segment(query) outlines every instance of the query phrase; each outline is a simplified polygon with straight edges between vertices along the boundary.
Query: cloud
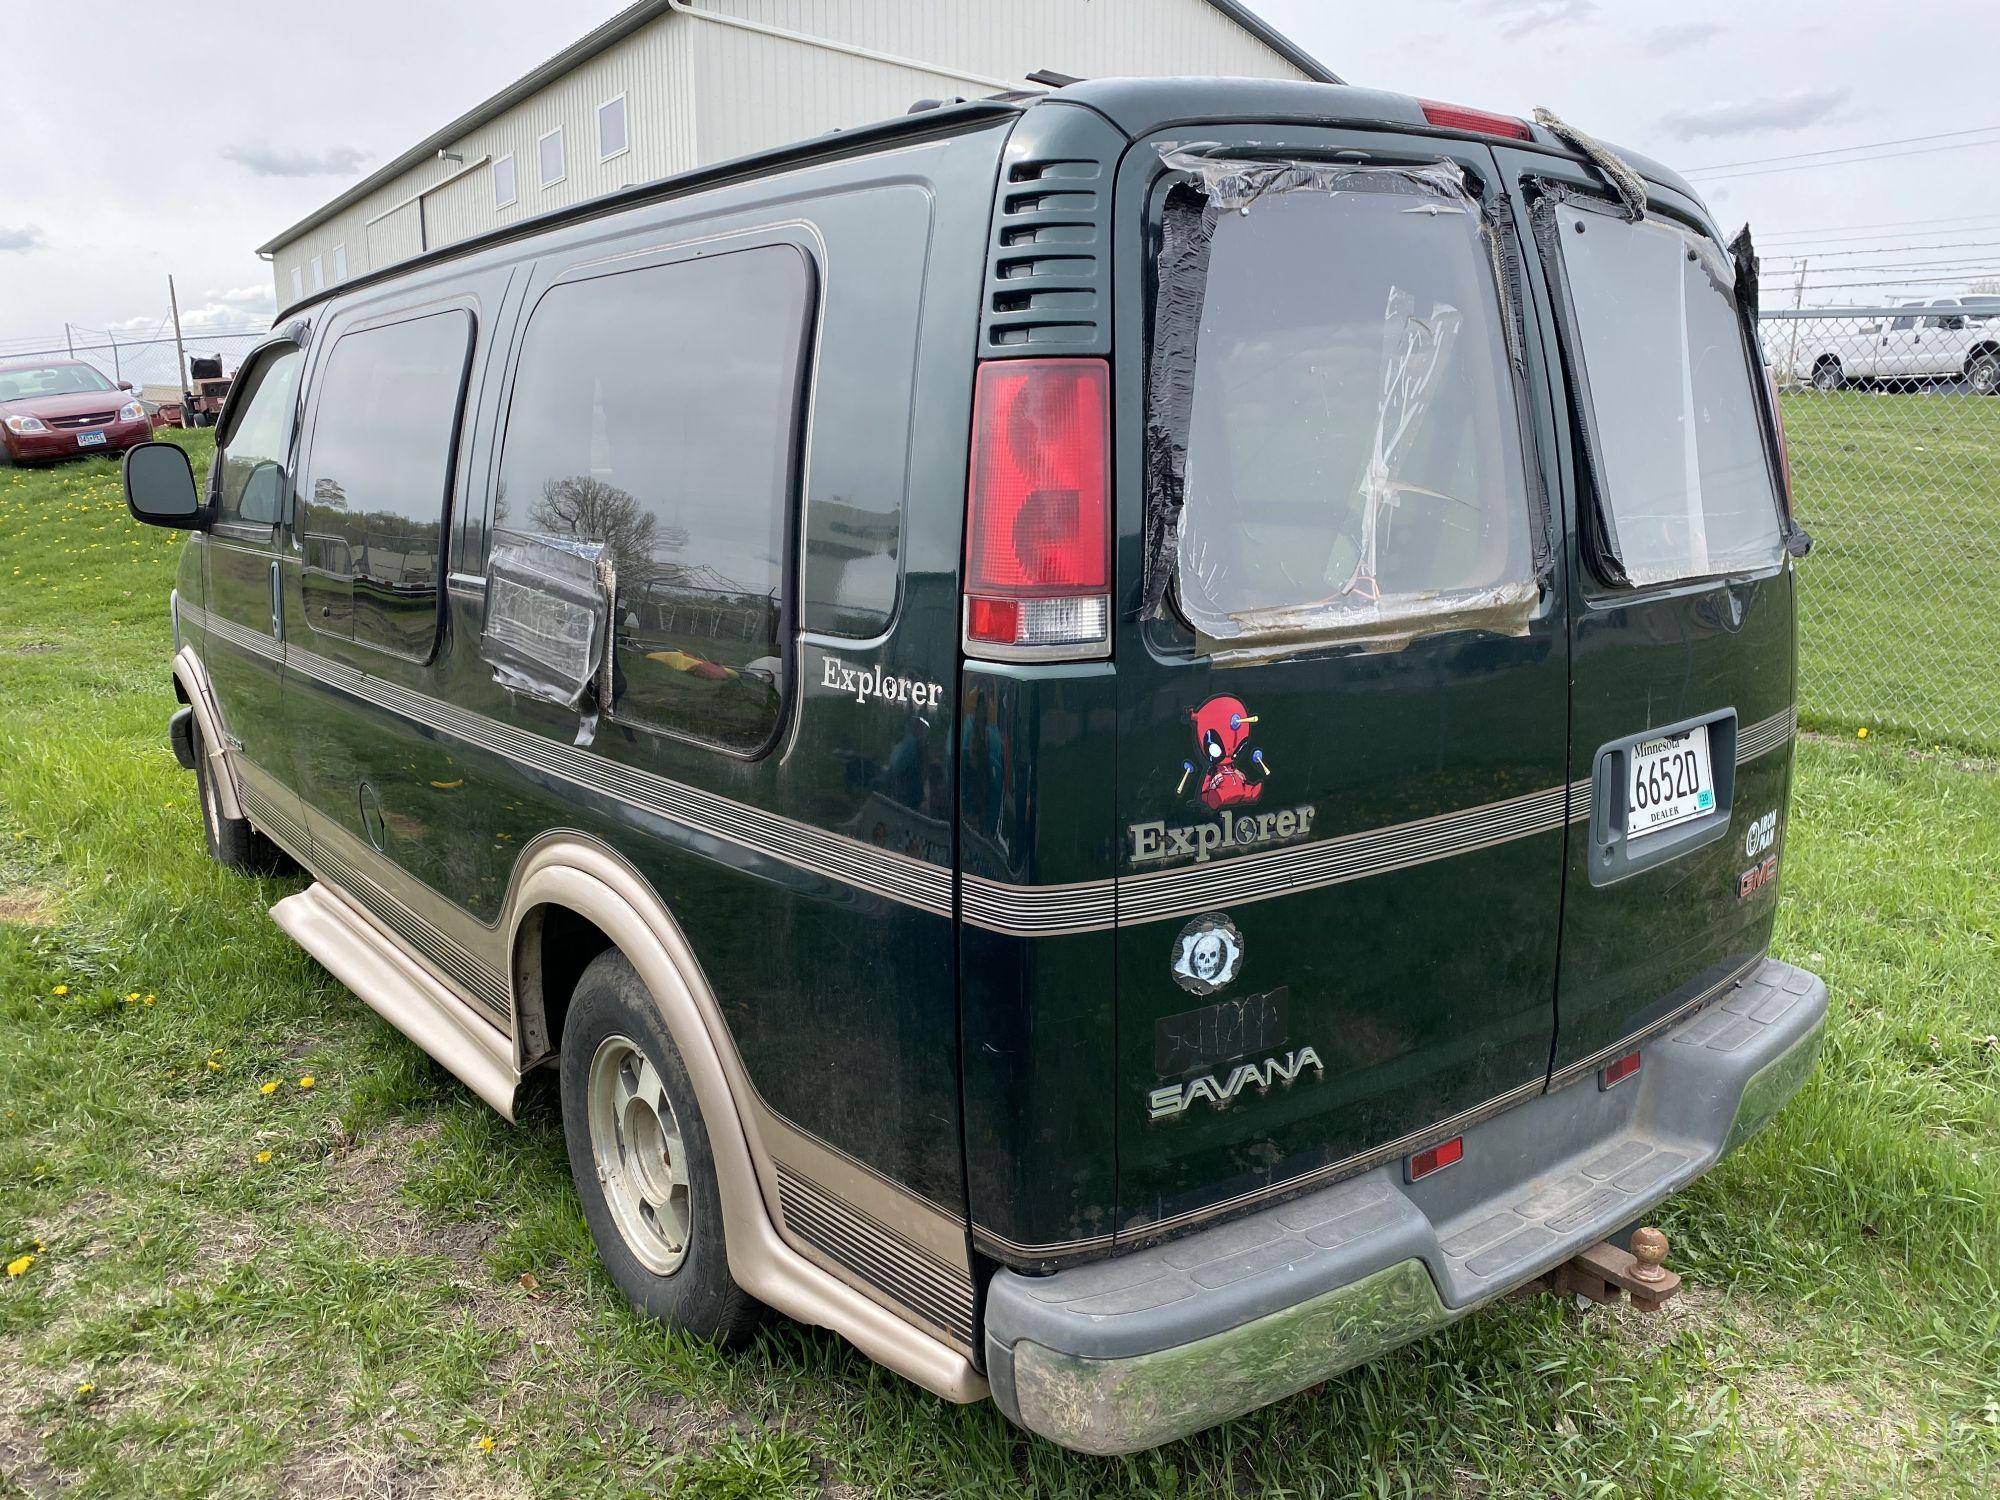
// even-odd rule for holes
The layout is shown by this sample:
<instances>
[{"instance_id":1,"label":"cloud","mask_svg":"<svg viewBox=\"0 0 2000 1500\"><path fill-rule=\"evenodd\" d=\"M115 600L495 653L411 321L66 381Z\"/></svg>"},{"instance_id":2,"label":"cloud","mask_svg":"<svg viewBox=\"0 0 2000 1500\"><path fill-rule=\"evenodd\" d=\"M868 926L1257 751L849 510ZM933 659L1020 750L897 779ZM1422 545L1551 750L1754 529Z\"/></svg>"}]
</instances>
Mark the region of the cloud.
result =
<instances>
[{"instance_id":1,"label":"cloud","mask_svg":"<svg viewBox=\"0 0 2000 1500\"><path fill-rule=\"evenodd\" d=\"M43 231L37 226L31 224L15 226L0 225L0 252L24 252L40 247L44 242Z\"/></svg>"},{"instance_id":2,"label":"cloud","mask_svg":"<svg viewBox=\"0 0 2000 1500\"><path fill-rule=\"evenodd\" d=\"M1684 22L1655 27L1646 34L1647 48L1654 53L1665 54L1688 50L1723 34L1725 29L1721 24L1707 22Z\"/></svg>"},{"instance_id":3,"label":"cloud","mask_svg":"<svg viewBox=\"0 0 2000 1500\"><path fill-rule=\"evenodd\" d=\"M260 308L275 311L275 292L270 284L222 290L212 290L207 293L208 298L220 303L252 309Z\"/></svg>"},{"instance_id":4,"label":"cloud","mask_svg":"<svg viewBox=\"0 0 2000 1500\"><path fill-rule=\"evenodd\" d=\"M327 148L318 152L258 146L224 146L219 155L258 175L293 178L353 173L370 160L369 155L357 148L344 146Z\"/></svg>"},{"instance_id":5,"label":"cloud","mask_svg":"<svg viewBox=\"0 0 2000 1500\"><path fill-rule=\"evenodd\" d=\"M1480 10L1496 19L1501 37L1518 39L1549 28L1585 20L1598 13L1599 7L1594 0L1482 0Z\"/></svg>"},{"instance_id":6,"label":"cloud","mask_svg":"<svg viewBox=\"0 0 2000 1500\"><path fill-rule=\"evenodd\" d=\"M1699 109L1674 112L1662 117L1663 128L1682 139L1735 136L1744 133L1797 131L1815 125L1839 113L1848 101L1849 90L1842 88L1813 91L1799 91L1782 97L1713 105Z\"/></svg>"}]
</instances>

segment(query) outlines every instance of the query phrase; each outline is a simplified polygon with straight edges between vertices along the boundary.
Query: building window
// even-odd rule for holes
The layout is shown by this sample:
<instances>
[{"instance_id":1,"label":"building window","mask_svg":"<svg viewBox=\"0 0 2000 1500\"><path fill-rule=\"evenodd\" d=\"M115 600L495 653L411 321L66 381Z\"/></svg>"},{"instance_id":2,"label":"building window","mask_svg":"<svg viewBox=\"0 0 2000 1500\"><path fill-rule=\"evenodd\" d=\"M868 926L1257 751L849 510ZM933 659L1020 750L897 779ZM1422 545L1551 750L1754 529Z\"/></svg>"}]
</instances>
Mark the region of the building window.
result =
<instances>
[{"instance_id":1,"label":"building window","mask_svg":"<svg viewBox=\"0 0 2000 1500\"><path fill-rule=\"evenodd\" d=\"M302 299L304 293L303 281L301 268L295 265L290 270L291 295L294 300Z\"/></svg>"},{"instance_id":2,"label":"building window","mask_svg":"<svg viewBox=\"0 0 2000 1500\"><path fill-rule=\"evenodd\" d=\"M346 334L333 346L320 382L298 528L306 611L312 629L421 661L430 655L437 630L441 541L473 322L466 312L452 310Z\"/></svg>"},{"instance_id":3,"label":"building window","mask_svg":"<svg viewBox=\"0 0 2000 1500\"><path fill-rule=\"evenodd\" d=\"M598 106L597 114L600 161L605 161L624 153L628 148L625 95L621 95Z\"/></svg>"},{"instance_id":4,"label":"building window","mask_svg":"<svg viewBox=\"0 0 2000 1500\"><path fill-rule=\"evenodd\" d=\"M772 245L560 284L541 297L525 332L503 443L499 489L507 505L496 527L601 543L615 574L614 637L616 695L610 717L754 754L768 744L781 723L785 691L786 538L792 514L813 289L812 267L791 245Z\"/></svg>"},{"instance_id":5,"label":"building window","mask_svg":"<svg viewBox=\"0 0 2000 1500\"><path fill-rule=\"evenodd\" d=\"M313 291L317 292L324 289L325 283L323 255L314 255L310 261Z\"/></svg>"},{"instance_id":6,"label":"building window","mask_svg":"<svg viewBox=\"0 0 2000 1500\"><path fill-rule=\"evenodd\" d=\"M333 253L334 269L334 279L337 284L346 280L348 273L345 244L335 245Z\"/></svg>"},{"instance_id":7,"label":"building window","mask_svg":"<svg viewBox=\"0 0 2000 1500\"><path fill-rule=\"evenodd\" d=\"M494 159L492 167L495 208L502 208L512 205L517 202L516 171L515 157L511 154Z\"/></svg>"},{"instance_id":8,"label":"building window","mask_svg":"<svg viewBox=\"0 0 2000 1500\"><path fill-rule=\"evenodd\" d=\"M561 126L538 138L539 183L545 189L560 182L567 176Z\"/></svg>"}]
</instances>

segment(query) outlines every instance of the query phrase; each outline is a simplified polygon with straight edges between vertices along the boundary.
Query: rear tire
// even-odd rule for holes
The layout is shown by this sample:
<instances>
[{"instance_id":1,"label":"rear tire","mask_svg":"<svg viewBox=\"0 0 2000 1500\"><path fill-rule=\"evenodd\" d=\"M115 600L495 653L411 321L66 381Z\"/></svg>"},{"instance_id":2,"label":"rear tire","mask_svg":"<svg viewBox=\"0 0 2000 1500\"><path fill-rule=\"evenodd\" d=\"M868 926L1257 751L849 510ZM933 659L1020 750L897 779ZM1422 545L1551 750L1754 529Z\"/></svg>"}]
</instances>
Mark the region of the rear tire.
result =
<instances>
[{"instance_id":1,"label":"rear tire","mask_svg":"<svg viewBox=\"0 0 2000 1500\"><path fill-rule=\"evenodd\" d=\"M297 865L281 847L254 828L246 818L230 818L222 814L213 781L205 741L198 723L192 729L198 797L206 842L211 858L224 867L258 875L286 874L296 871Z\"/></svg>"},{"instance_id":2,"label":"rear tire","mask_svg":"<svg viewBox=\"0 0 2000 1500\"><path fill-rule=\"evenodd\" d=\"M1970 388L1976 395L1991 396L2000 390L2000 356L1985 354L1977 357L1970 363L1967 372L1967 380Z\"/></svg>"},{"instance_id":3,"label":"rear tire","mask_svg":"<svg viewBox=\"0 0 2000 1500\"><path fill-rule=\"evenodd\" d=\"M1813 370L1812 383L1815 388L1823 392L1837 391L1843 388L1846 382L1840 361L1836 358L1828 356L1818 361Z\"/></svg>"},{"instance_id":4,"label":"rear tire","mask_svg":"<svg viewBox=\"0 0 2000 1500\"><path fill-rule=\"evenodd\" d=\"M729 1270L716 1171L706 1127L688 1074L650 992L623 954L612 948L591 962L579 979L564 1021L559 1063L562 1112L572 1173L599 1256L615 1284L639 1313L727 1347L745 1341L760 1321L764 1308L735 1282Z\"/></svg>"}]
</instances>

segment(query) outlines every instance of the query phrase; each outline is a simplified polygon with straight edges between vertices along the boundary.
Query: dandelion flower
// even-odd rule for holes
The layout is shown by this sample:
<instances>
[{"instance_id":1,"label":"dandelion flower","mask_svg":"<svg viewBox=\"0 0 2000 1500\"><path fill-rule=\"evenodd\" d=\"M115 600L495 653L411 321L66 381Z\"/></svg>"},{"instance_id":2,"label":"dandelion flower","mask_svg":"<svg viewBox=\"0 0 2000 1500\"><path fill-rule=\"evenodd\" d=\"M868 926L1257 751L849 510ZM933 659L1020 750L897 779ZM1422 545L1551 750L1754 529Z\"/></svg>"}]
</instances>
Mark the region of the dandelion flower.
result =
<instances>
[{"instance_id":1,"label":"dandelion flower","mask_svg":"<svg viewBox=\"0 0 2000 1500\"><path fill-rule=\"evenodd\" d=\"M496 1440L490 1435L484 1435L479 1440L478 1446L483 1453L491 1453L496 1445Z\"/></svg>"},{"instance_id":2,"label":"dandelion flower","mask_svg":"<svg viewBox=\"0 0 2000 1500\"><path fill-rule=\"evenodd\" d=\"M308 1074L300 1077L298 1081L298 1087L305 1090L309 1090L313 1088L315 1084L315 1079L313 1075Z\"/></svg>"},{"instance_id":3,"label":"dandelion flower","mask_svg":"<svg viewBox=\"0 0 2000 1500\"><path fill-rule=\"evenodd\" d=\"M221 1071L222 1065L215 1057L211 1057L205 1061L207 1069L214 1071Z\"/></svg>"},{"instance_id":4,"label":"dandelion flower","mask_svg":"<svg viewBox=\"0 0 2000 1500\"><path fill-rule=\"evenodd\" d=\"M139 992L135 990L126 994L125 999L126 1003L133 1003L138 1001L141 997Z\"/></svg>"},{"instance_id":5,"label":"dandelion flower","mask_svg":"<svg viewBox=\"0 0 2000 1500\"><path fill-rule=\"evenodd\" d=\"M96 1388L93 1382L84 1381L78 1384L77 1389L78 1395L88 1395L93 1393Z\"/></svg>"},{"instance_id":6,"label":"dandelion flower","mask_svg":"<svg viewBox=\"0 0 2000 1500\"><path fill-rule=\"evenodd\" d=\"M282 1080L274 1080L264 1081L260 1086L260 1094L267 1096L273 1094L278 1088Z\"/></svg>"},{"instance_id":7,"label":"dandelion flower","mask_svg":"<svg viewBox=\"0 0 2000 1500\"><path fill-rule=\"evenodd\" d=\"M69 994L70 988L67 984L57 984L52 989L51 994L58 996L63 996Z\"/></svg>"},{"instance_id":8,"label":"dandelion flower","mask_svg":"<svg viewBox=\"0 0 2000 1500\"><path fill-rule=\"evenodd\" d=\"M156 1003L156 995L152 993L148 993L143 996L143 1004L150 1007Z\"/></svg>"},{"instance_id":9,"label":"dandelion flower","mask_svg":"<svg viewBox=\"0 0 2000 1500\"><path fill-rule=\"evenodd\" d=\"M35 1256L31 1253L21 1255L6 1264L6 1272L9 1277L17 1277L25 1273L34 1264Z\"/></svg>"},{"instance_id":10,"label":"dandelion flower","mask_svg":"<svg viewBox=\"0 0 2000 1500\"><path fill-rule=\"evenodd\" d=\"M270 1149L263 1149L256 1153L255 1159L258 1164L267 1164L271 1161L273 1153Z\"/></svg>"},{"instance_id":11,"label":"dandelion flower","mask_svg":"<svg viewBox=\"0 0 2000 1500\"><path fill-rule=\"evenodd\" d=\"M1869 732L1866 726L1862 726L1857 729L1857 738L1866 740Z\"/></svg>"}]
</instances>

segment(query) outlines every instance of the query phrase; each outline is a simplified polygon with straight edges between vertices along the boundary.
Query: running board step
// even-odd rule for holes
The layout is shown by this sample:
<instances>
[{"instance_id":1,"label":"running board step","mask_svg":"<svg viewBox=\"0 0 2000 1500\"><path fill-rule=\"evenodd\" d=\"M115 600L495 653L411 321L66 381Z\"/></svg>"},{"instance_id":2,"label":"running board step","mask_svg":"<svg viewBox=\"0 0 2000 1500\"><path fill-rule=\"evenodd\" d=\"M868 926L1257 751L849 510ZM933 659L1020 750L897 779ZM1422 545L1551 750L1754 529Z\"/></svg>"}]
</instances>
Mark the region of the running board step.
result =
<instances>
[{"instance_id":1,"label":"running board step","mask_svg":"<svg viewBox=\"0 0 2000 1500\"><path fill-rule=\"evenodd\" d=\"M479 1015L362 914L321 883L278 901L270 913L277 925L363 1001L511 1122L514 1117L514 1099L519 1077L510 1040Z\"/></svg>"}]
</instances>

